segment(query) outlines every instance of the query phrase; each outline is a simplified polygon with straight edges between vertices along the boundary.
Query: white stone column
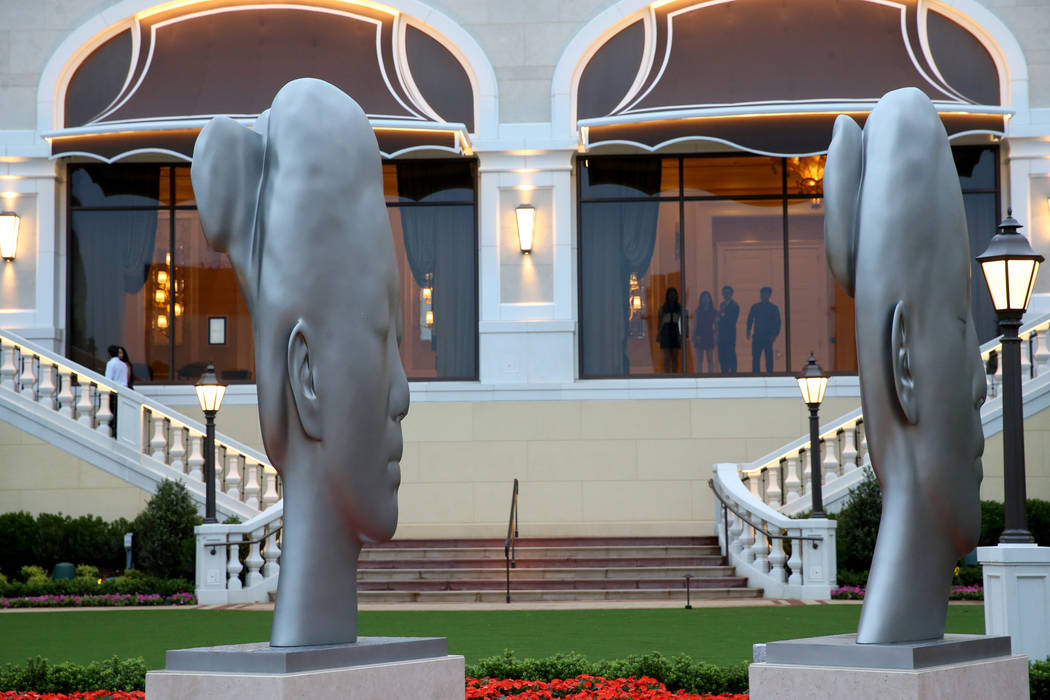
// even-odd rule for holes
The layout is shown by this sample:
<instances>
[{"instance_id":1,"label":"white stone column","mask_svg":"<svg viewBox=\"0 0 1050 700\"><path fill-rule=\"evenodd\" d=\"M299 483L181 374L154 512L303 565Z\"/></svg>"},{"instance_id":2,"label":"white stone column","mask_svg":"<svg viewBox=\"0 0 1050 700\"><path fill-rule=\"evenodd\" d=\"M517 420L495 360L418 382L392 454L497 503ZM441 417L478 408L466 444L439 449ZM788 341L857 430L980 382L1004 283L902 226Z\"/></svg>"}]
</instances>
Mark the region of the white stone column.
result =
<instances>
[{"instance_id":1,"label":"white stone column","mask_svg":"<svg viewBox=\"0 0 1050 700\"><path fill-rule=\"evenodd\" d=\"M226 588L227 575L226 546L226 532L230 526L216 524L195 526L196 544L196 584L195 593L200 605L223 605L228 603Z\"/></svg>"},{"instance_id":2,"label":"white stone column","mask_svg":"<svg viewBox=\"0 0 1050 700\"><path fill-rule=\"evenodd\" d=\"M1033 544L1001 544L993 547L981 547L977 548L978 560L983 568L985 635L1010 635L1013 654L1024 654L1031 660L1041 660L1050 656L1050 547L1040 547Z\"/></svg>"}]
</instances>

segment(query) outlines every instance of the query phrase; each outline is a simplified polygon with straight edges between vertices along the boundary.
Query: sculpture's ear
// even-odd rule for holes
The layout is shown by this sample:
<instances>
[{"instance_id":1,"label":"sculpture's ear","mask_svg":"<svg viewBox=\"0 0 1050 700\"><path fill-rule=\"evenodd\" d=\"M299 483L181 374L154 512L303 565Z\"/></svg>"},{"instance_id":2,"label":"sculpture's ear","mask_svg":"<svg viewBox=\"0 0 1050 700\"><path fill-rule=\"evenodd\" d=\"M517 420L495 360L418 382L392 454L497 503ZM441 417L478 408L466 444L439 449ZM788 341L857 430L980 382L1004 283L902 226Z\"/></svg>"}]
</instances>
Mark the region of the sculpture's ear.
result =
<instances>
[{"instance_id":1,"label":"sculpture's ear","mask_svg":"<svg viewBox=\"0 0 1050 700\"><path fill-rule=\"evenodd\" d=\"M288 342L287 361L289 382L296 408L298 417L304 433L316 442L323 439L320 402L317 391L319 383L315 358L311 357L308 325L300 318L293 328Z\"/></svg>"},{"instance_id":2,"label":"sculpture's ear","mask_svg":"<svg viewBox=\"0 0 1050 700\"><path fill-rule=\"evenodd\" d=\"M894 385L898 402L907 421L912 424L917 424L919 420L919 413L915 387L915 379L912 372L912 350L908 325L909 321L905 303L898 300L893 312L890 343L891 347L891 361Z\"/></svg>"}]
</instances>

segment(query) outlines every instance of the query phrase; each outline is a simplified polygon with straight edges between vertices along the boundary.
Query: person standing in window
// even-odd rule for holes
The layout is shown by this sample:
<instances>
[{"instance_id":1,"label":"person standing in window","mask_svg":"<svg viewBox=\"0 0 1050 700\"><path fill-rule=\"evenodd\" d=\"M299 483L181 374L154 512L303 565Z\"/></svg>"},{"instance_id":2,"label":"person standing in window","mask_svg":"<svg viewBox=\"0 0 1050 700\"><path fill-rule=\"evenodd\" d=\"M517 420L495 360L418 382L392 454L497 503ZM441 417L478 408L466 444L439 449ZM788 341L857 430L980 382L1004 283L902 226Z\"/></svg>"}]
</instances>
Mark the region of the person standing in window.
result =
<instances>
[{"instance_id":1,"label":"person standing in window","mask_svg":"<svg viewBox=\"0 0 1050 700\"><path fill-rule=\"evenodd\" d=\"M722 288L723 303L721 302L719 309L717 335L719 362L722 374L737 373L737 359L735 347L736 335L736 325L739 315L739 305L732 298L734 291L731 286L727 285Z\"/></svg>"},{"instance_id":2,"label":"person standing in window","mask_svg":"<svg viewBox=\"0 0 1050 700\"><path fill-rule=\"evenodd\" d=\"M119 356L119 348L115 345L110 345L107 349L107 353L109 357L105 369L105 377L121 387L128 386L130 376L128 366ZM114 435L116 434L117 416L117 392L109 392L110 411L112 415L111 426Z\"/></svg>"},{"instance_id":3,"label":"person standing in window","mask_svg":"<svg viewBox=\"0 0 1050 700\"><path fill-rule=\"evenodd\" d=\"M659 316L661 325L657 336L664 355L664 373L678 373L678 357L682 344L681 323L682 309L676 287L670 287L666 292L664 304L660 308Z\"/></svg>"},{"instance_id":4,"label":"person standing in window","mask_svg":"<svg viewBox=\"0 0 1050 700\"><path fill-rule=\"evenodd\" d=\"M746 337L752 341L752 372L756 373L760 371L760 356L765 353L765 370L768 374L773 371L773 363L772 346L781 329L781 319L779 308L770 301L772 291L771 287L765 286L760 289L760 301L752 306L749 312L746 329Z\"/></svg>"},{"instance_id":5,"label":"person standing in window","mask_svg":"<svg viewBox=\"0 0 1050 700\"><path fill-rule=\"evenodd\" d=\"M123 346L118 346L118 353L117 357L125 364L127 371L127 377L126 386L129 388L133 388L133 367L128 355L126 348Z\"/></svg>"},{"instance_id":6,"label":"person standing in window","mask_svg":"<svg viewBox=\"0 0 1050 700\"><path fill-rule=\"evenodd\" d=\"M695 328L694 341L697 357L697 373L704 373L704 358L706 357L707 371L713 374L715 370L713 364L713 350L715 342L716 328L716 323L718 319L718 311L714 308L712 295L707 291L703 291L700 296L698 306L695 313Z\"/></svg>"}]
</instances>

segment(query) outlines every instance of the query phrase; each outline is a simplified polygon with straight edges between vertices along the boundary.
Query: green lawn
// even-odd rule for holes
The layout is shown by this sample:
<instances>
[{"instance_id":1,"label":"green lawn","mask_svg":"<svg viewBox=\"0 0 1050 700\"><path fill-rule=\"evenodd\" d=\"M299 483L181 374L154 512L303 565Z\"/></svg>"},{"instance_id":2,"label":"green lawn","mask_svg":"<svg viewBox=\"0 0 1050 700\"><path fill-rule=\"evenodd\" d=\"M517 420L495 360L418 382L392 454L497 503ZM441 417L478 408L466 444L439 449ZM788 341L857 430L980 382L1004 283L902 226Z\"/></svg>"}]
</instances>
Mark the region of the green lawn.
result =
<instances>
[{"instance_id":1,"label":"green lawn","mask_svg":"<svg viewBox=\"0 0 1050 700\"><path fill-rule=\"evenodd\" d=\"M464 654L469 662L510 649L521 657L576 651L592 659L612 659L656 650L668 655L684 654L714 663L725 664L749 660L753 642L856 631L860 605L828 605L707 609L520 611L361 612L358 632L367 636L447 636L451 653ZM163 667L165 649L267 640L273 613L248 611L186 610L101 610L93 611L0 612L0 663L23 663L26 658L41 655L54 662L71 661L82 663L115 655L123 657L143 656L151 669ZM951 605L948 617L948 633L984 633L982 605Z\"/></svg>"}]
</instances>

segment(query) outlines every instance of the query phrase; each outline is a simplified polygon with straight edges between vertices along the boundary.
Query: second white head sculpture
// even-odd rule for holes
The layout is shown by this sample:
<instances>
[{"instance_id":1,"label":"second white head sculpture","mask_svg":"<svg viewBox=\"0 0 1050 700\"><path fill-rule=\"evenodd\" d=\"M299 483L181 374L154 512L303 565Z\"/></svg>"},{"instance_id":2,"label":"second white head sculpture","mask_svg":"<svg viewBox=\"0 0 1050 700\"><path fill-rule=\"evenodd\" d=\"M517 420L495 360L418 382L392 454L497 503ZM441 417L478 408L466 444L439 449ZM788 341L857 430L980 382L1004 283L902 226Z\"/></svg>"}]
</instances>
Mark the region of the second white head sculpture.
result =
<instances>
[{"instance_id":1,"label":"second white head sculpture","mask_svg":"<svg viewBox=\"0 0 1050 700\"><path fill-rule=\"evenodd\" d=\"M402 446L401 421L409 409L409 391L398 349L401 333L400 286L382 184L380 152L364 111L341 90L318 79L298 79L284 86L250 129L224 116L215 118L203 129L195 145L191 174L202 227L211 248L228 254L252 317L261 431L268 457L282 477L284 506L281 569L270 645L285 647L356 642L357 635L356 563L363 542L388 540L395 532Z\"/></svg>"},{"instance_id":2,"label":"second white head sculpture","mask_svg":"<svg viewBox=\"0 0 1050 700\"><path fill-rule=\"evenodd\" d=\"M955 562L977 545L980 528L979 488L982 478L983 433L980 412L985 396L985 380L970 308L971 260L964 207L957 172L942 122L928 97L916 88L907 88L887 93L870 114L863 130L848 116L838 116L824 174L826 251L834 278L855 300L856 336L863 414L871 462L883 490L882 516L857 636L857 643L886 643L928 640L942 638Z\"/></svg>"}]
</instances>

